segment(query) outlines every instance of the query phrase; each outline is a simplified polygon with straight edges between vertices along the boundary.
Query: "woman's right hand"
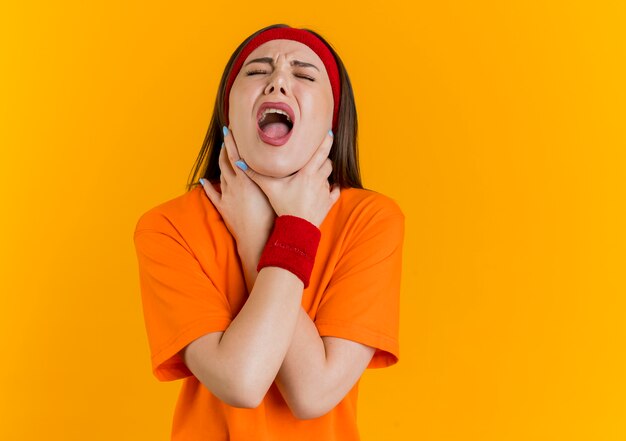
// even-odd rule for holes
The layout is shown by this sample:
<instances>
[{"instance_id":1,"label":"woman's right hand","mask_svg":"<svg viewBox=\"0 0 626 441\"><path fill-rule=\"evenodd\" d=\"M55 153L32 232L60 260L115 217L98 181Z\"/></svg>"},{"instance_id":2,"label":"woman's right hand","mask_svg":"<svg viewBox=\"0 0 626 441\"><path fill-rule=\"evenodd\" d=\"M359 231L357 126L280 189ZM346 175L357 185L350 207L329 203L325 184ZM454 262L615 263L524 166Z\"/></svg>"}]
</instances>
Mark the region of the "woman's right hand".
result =
<instances>
[{"instance_id":1,"label":"woman's right hand","mask_svg":"<svg viewBox=\"0 0 626 441\"><path fill-rule=\"evenodd\" d=\"M330 188L328 178L332 171L332 162L328 157L333 141L332 135L328 132L324 139L307 163L295 174L282 178L275 178L260 174L248 167L245 173L258 185L268 198L277 216L290 215L303 218L319 227L334 204L340 197L340 186L335 184Z\"/></svg>"},{"instance_id":2,"label":"woman's right hand","mask_svg":"<svg viewBox=\"0 0 626 441\"><path fill-rule=\"evenodd\" d=\"M241 259L252 259L255 266L271 231L276 216L267 197L259 187L242 171L233 164L240 159L239 152L233 132L229 131L224 138L224 147L220 150L219 159L221 193L216 192L211 183L206 182L203 187L207 195L222 217L227 227L235 239Z\"/></svg>"}]
</instances>

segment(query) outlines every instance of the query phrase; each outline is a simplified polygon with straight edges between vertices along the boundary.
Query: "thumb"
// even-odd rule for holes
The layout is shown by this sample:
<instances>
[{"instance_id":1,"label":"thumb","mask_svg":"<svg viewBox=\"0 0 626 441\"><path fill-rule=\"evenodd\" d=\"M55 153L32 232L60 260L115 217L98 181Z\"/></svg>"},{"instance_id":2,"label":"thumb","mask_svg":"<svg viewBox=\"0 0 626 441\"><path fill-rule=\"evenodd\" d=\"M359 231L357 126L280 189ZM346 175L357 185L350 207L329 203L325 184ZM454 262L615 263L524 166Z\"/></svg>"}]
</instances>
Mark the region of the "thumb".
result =
<instances>
[{"instance_id":1,"label":"thumb","mask_svg":"<svg viewBox=\"0 0 626 441\"><path fill-rule=\"evenodd\" d=\"M221 194L216 191L211 182L206 179L200 178L199 182L203 188L205 193L214 206L217 208L219 207L221 200Z\"/></svg>"}]
</instances>

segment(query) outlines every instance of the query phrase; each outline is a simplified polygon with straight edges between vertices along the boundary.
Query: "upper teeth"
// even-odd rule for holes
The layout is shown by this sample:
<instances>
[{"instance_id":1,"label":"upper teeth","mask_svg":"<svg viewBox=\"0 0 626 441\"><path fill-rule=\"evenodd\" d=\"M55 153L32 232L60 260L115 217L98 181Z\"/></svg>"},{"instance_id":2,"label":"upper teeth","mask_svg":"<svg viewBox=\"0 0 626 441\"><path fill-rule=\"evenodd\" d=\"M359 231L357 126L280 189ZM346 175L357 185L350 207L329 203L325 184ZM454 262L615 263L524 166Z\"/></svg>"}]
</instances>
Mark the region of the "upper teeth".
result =
<instances>
[{"instance_id":1,"label":"upper teeth","mask_svg":"<svg viewBox=\"0 0 626 441\"><path fill-rule=\"evenodd\" d=\"M271 108L266 108L263 112L261 116L260 121L264 121L263 120L268 113L277 113L282 114L286 116L288 121L291 122L291 120L289 116L286 112L279 109Z\"/></svg>"}]
</instances>

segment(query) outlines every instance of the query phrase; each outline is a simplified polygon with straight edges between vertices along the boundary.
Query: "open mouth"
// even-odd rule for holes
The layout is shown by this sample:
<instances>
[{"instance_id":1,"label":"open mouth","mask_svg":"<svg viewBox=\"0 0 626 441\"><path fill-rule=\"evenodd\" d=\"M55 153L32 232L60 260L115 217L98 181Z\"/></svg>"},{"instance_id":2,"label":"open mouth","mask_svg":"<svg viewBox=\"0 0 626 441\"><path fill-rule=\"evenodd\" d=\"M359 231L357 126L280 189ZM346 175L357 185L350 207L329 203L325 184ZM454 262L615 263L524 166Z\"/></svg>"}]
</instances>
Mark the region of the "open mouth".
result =
<instances>
[{"instance_id":1,"label":"open mouth","mask_svg":"<svg viewBox=\"0 0 626 441\"><path fill-rule=\"evenodd\" d=\"M293 127L293 123L287 113L278 109L268 108L263 113L258 121L258 125L263 134L268 138L277 140L283 138L290 133Z\"/></svg>"}]
</instances>

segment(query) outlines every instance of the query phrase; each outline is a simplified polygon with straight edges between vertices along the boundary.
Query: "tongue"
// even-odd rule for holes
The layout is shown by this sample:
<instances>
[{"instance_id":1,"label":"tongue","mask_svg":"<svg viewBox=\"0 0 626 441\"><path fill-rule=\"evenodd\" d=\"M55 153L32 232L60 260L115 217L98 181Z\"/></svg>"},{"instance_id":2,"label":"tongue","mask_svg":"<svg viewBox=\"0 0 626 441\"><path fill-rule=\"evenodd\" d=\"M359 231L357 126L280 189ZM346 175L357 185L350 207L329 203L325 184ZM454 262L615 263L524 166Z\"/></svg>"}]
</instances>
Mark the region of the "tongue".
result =
<instances>
[{"instance_id":1,"label":"tongue","mask_svg":"<svg viewBox=\"0 0 626 441\"><path fill-rule=\"evenodd\" d=\"M282 122L272 122L264 126L262 130L267 136L274 139L281 138L286 135L289 131L288 125Z\"/></svg>"}]
</instances>

